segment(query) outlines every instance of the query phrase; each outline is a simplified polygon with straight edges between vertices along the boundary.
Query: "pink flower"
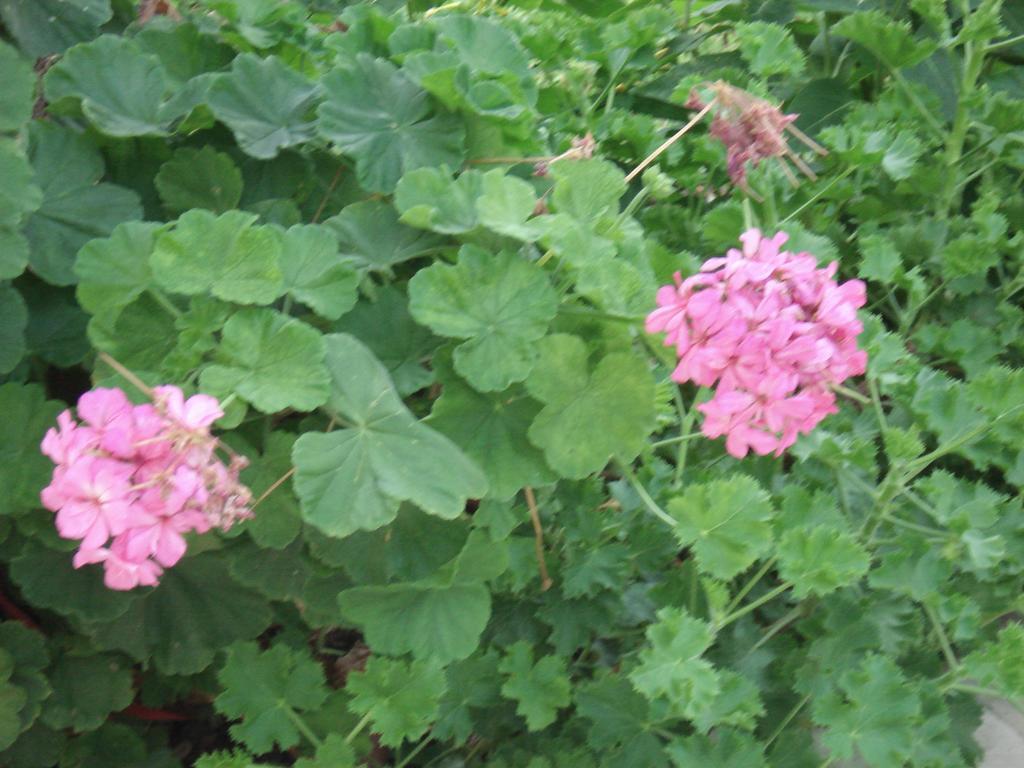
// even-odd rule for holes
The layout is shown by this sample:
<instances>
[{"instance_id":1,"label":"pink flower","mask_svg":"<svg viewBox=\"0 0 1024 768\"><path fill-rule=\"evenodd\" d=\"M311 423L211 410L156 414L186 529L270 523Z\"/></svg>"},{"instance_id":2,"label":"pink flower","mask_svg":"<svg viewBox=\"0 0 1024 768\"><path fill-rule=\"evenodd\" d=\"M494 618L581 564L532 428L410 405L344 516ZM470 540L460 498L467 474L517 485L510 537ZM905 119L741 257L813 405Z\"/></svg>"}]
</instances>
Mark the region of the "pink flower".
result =
<instances>
[{"instance_id":1,"label":"pink flower","mask_svg":"<svg viewBox=\"0 0 1024 768\"><path fill-rule=\"evenodd\" d=\"M78 414L86 424L77 423L69 410L59 415L57 428L47 431L40 448L55 464L51 482L40 494L44 506L56 513L55 524L61 537L81 541L73 562L76 568L102 562L107 586L114 590L156 585L163 568L175 565L187 551L186 533L205 533L215 525L224 529L249 516L250 493L238 479L246 460L233 454L227 465L216 455L220 444L210 433L210 425L223 413L216 399L202 394L185 399L179 387L157 387L153 404L132 405L121 390L101 388L86 393L79 399Z\"/></svg>"},{"instance_id":2,"label":"pink flower","mask_svg":"<svg viewBox=\"0 0 1024 768\"><path fill-rule=\"evenodd\" d=\"M677 272L674 285L660 288L656 297L658 307L647 316L647 332L665 332L664 345L674 347L680 360L671 376L677 381L717 388L714 399L697 407L704 414L703 431L711 439L725 435L727 452L740 459L750 451L763 455L774 452L777 456L837 409L830 386L865 371L867 354L857 348L856 338L863 329L856 312L866 301L864 284L857 279L838 285L834 280L837 263L820 269L812 255L781 250L788 238L783 231L768 239L754 228L740 236L742 249L730 249L725 256L707 260L698 275L683 280Z\"/></svg>"}]
</instances>

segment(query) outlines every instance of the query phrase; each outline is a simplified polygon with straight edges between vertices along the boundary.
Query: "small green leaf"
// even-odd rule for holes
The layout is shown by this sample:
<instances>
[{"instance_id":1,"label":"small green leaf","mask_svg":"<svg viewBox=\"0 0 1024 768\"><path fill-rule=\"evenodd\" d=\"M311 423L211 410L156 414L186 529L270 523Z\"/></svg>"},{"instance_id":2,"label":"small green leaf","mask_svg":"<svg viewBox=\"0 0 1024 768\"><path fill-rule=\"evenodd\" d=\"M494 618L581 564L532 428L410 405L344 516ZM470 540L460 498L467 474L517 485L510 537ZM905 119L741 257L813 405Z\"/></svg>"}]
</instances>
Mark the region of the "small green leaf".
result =
<instances>
[{"instance_id":1,"label":"small green leaf","mask_svg":"<svg viewBox=\"0 0 1024 768\"><path fill-rule=\"evenodd\" d=\"M618 214L620 199L626 190L624 175L616 166L604 160L588 159L553 164L551 168L551 174L556 180L551 200L558 212L566 214L582 222L591 222L606 216Z\"/></svg>"},{"instance_id":2,"label":"small green leaf","mask_svg":"<svg viewBox=\"0 0 1024 768\"><path fill-rule=\"evenodd\" d=\"M435 249L441 242L436 236L417 231L400 223L394 206L377 200L369 200L346 206L340 213L324 222L336 235L342 256L353 261L357 267L381 271L423 255Z\"/></svg>"},{"instance_id":3,"label":"small green leaf","mask_svg":"<svg viewBox=\"0 0 1024 768\"><path fill-rule=\"evenodd\" d=\"M78 732L93 730L101 726L111 713L119 711L131 704L135 694L132 669L115 655L102 654L87 656L74 656L65 654L59 658L48 675L54 692L46 702L41 720L52 729L72 728Z\"/></svg>"},{"instance_id":4,"label":"small green leaf","mask_svg":"<svg viewBox=\"0 0 1024 768\"><path fill-rule=\"evenodd\" d=\"M440 334L467 340L454 349L454 368L477 389L484 392L502 390L512 383L527 378L536 357L535 342L544 335L557 310L558 297L542 269L504 251L496 257L481 249L468 245L461 248L456 265L435 264L416 273L409 284L411 313L416 320Z\"/></svg>"},{"instance_id":5,"label":"small green leaf","mask_svg":"<svg viewBox=\"0 0 1024 768\"><path fill-rule=\"evenodd\" d=\"M3 99L0 105L0 132L16 132L31 118L34 100L36 79L30 63L23 58L15 48L4 42L0 42L0 80L3 84Z\"/></svg>"},{"instance_id":6,"label":"small green leaf","mask_svg":"<svg viewBox=\"0 0 1024 768\"><path fill-rule=\"evenodd\" d=\"M684 609L664 608L657 612L658 621L647 628L646 635L649 645L640 652L638 665L629 675L636 689L651 701L664 699L676 716L694 719L720 692L720 682L717 672L702 656L714 639L709 624L690 615Z\"/></svg>"},{"instance_id":7,"label":"small green leaf","mask_svg":"<svg viewBox=\"0 0 1024 768\"><path fill-rule=\"evenodd\" d=\"M609 674L603 677L580 686L575 695L577 713L591 723L588 733L589 742L594 748L602 750L613 749L618 759L647 768L663 765L664 758L660 739L652 731L652 719L649 703L631 685L627 678Z\"/></svg>"},{"instance_id":8,"label":"small green leaf","mask_svg":"<svg viewBox=\"0 0 1024 768\"><path fill-rule=\"evenodd\" d=\"M28 323L28 313L25 303L20 294L13 286L0 282L0 374L9 373L19 364L26 351L25 333Z\"/></svg>"},{"instance_id":9,"label":"small green leaf","mask_svg":"<svg viewBox=\"0 0 1024 768\"><path fill-rule=\"evenodd\" d=\"M101 321L103 325L112 327L124 308L131 304L152 285L152 272L148 261L157 235L161 228L157 223L132 221L117 225L108 238L90 240L78 253L73 269L79 283L75 294L83 308Z\"/></svg>"},{"instance_id":10,"label":"small green leaf","mask_svg":"<svg viewBox=\"0 0 1024 768\"><path fill-rule=\"evenodd\" d=\"M159 195L167 209L173 213L183 212L193 208L200 208L219 213L236 208L241 198L243 184L241 173L229 155L217 151L208 146L201 149L183 148L176 151L172 159L163 164L154 180Z\"/></svg>"},{"instance_id":11,"label":"small green leaf","mask_svg":"<svg viewBox=\"0 0 1024 768\"><path fill-rule=\"evenodd\" d=\"M457 234L472 231L479 223L476 203L483 193L482 173L467 170L454 179L448 167L427 167L410 171L402 176L395 190L395 206L401 214L401 221L412 226L446 234Z\"/></svg>"},{"instance_id":12,"label":"small green leaf","mask_svg":"<svg viewBox=\"0 0 1024 768\"><path fill-rule=\"evenodd\" d=\"M228 649L226 662L218 672L218 680L224 689L213 702L217 711L234 720L242 721L231 725L231 735L257 754L267 752L275 747L287 749L299 743L300 733L294 722L297 712L319 708L326 700L328 693L320 666L304 652L295 651L283 644L278 644L261 653L257 643L235 643Z\"/></svg>"},{"instance_id":13,"label":"small green leaf","mask_svg":"<svg viewBox=\"0 0 1024 768\"><path fill-rule=\"evenodd\" d=\"M879 11L870 10L857 12L846 16L832 26L831 32L859 44L868 50L890 68L895 69L912 66L926 59L935 51L936 43L928 39L914 39L909 22L897 20Z\"/></svg>"},{"instance_id":14,"label":"small green leaf","mask_svg":"<svg viewBox=\"0 0 1024 768\"><path fill-rule=\"evenodd\" d=\"M93 41L73 46L47 73L44 80L45 94L52 105L69 98L80 100L82 111L98 130L108 135L118 137L166 135L173 120L181 116L167 100L170 90L162 64L156 56L144 53L136 42L126 37L103 35Z\"/></svg>"},{"instance_id":15,"label":"small green leaf","mask_svg":"<svg viewBox=\"0 0 1024 768\"><path fill-rule=\"evenodd\" d=\"M323 740L322 744L318 747L314 758L301 758L294 763L295 768L356 768L356 755L351 745L346 742L343 735L336 733L331 733Z\"/></svg>"},{"instance_id":16,"label":"small green leaf","mask_svg":"<svg viewBox=\"0 0 1024 768\"><path fill-rule=\"evenodd\" d=\"M740 53L748 63L752 72L762 77L777 75L799 76L804 68L804 55L786 28L778 25L764 22L739 23L735 28Z\"/></svg>"},{"instance_id":17,"label":"small green leaf","mask_svg":"<svg viewBox=\"0 0 1024 768\"><path fill-rule=\"evenodd\" d=\"M545 404L529 429L529 439L543 450L550 466L565 477L580 479L603 468L613 456L629 461L636 456L654 425L654 382L644 362L630 353L614 352L600 359L591 369L588 363L586 346L579 337L557 333L538 341L539 358L525 385L531 395Z\"/></svg>"},{"instance_id":18,"label":"small green leaf","mask_svg":"<svg viewBox=\"0 0 1024 768\"><path fill-rule=\"evenodd\" d=\"M318 314L329 319L338 319L356 304L359 276L351 266L343 262L339 256L337 239L329 228L316 225L296 225L285 231L282 249L282 253L287 255L281 261L284 291L311 308Z\"/></svg>"},{"instance_id":19,"label":"small green leaf","mask_svg":"<svg viewBox=\"0 0 1024 768\"><path fill-rule=\"evenodd\" d=\"M802 598L810 594L822 595L854 583L866 574L871 562L869 555L852 534L828 526L790 528L782 537L778 545L779 573L783 579L792 583L795 597Z\"/></svg>"},{"instance_id":20,"label":"small green leaf","mask_svg":"<svg viewBox=\"0 0 1024 768\"><path fill-rule=\"evenodd\" d=\"M410 500L428 513L451 520L462 513L467 498L481 498L487 491L485 476L448 439L417 421L400 400L384 368L359 340L344 334L327 335L327 363L332 383L330 406L340 412L354 426L327 434L307 432L294 445L293 460L297 469L295 484L305 519L331 536L344 537L357 530L375 530L394 519L401 501Z\"/></svg>"},{"instance_id":21,"label":"small green leaf","mask_svg":"<svg viewBox=\"0 0 1024 768\"><path fill-rule=\"evenodd\" d=\"M266 548L277 549L287 546L298 536L302 525L298 503L290 487L286 485L277 488L263 499L252 518L241 524L257 544ZM275 430L269 435L261 455L247 454L251 463L241 472L241 480L251 489L258 499L281 478L292 470L291 452L296 436L283 431Z\"/></svg>"},{"instance_id":22,"label":"small green leaf","mask_svg":"<svg viewBox=\"0 0 1024 768\"><path fill-rule=\"evenodd\" d=\"M895 139L888 144L882 159L882 166L887 175L895 181L905 180L910 177L919 158L925 148L919 140L909 131L901 131L896 135Z\"/></svg>"},{"instance_id":23,"label":"small green leaf","mask_svg":"<svg viewBox=\"0 0 1024 768\"><path fill-rule=\"evenodd\" d=\"M963 661L968 676L981 685L1000 692L1010 700L1018 700L1024 697L1024 625L1017 623L1009 623L1000 631L996 641L983 646L969 654Z\"/></svg>"},{"instance_id":24,"label":"small green leaf","mask_svg":"<svg viewBox=\"0 0 1024 768\"><path fill-rule=\"evenodd\" d=\"M527 182L514 176L506 176L502 170L493 170L482 175L481 194L476 201L477 214L481 225L497 233L520 240L530 242L537 240L542 233L542 228L528 220L533 216L537 200L534 188Z\"/></svg>"},{"instance_id":25,"label":"small green leaf","mask_svg":"<svg viewBox=\"0 0 1024 768\"><path fill-rule=\"evenodd\" d=\"M728 479L687 486L685 495L671 500L668 506L668 513L677 520L676 534L682 546L693 546L699 570L723 580L730 579L748 567L772 545L771 520L773 509L768 495L755 480L741 474Z\"/></svg>"},{"instance_id":26,"label":"small green leaf","mask_svg":"<svg viewBox=\"0 0 1024 768\"><path fill-rule=\"evenodd\" d=\"M769 764L765 758L762 745L748 734L732 729L718 729L713 737L697 734L675 740L669 746L667 750L675 768L689 768L694 765L703 768L769 768Z\"/></svg>"},{"instance_id":27,"label":"small green leaf","mask_svg":"<svg viewBox=\"0 0 1024 768\"><path fill-rule=\"evenodd\" d=\"M529 731L541 730L555 721L559 710L569 705L571 687L563 657L547 655L542 657L535 662L530 643L519 641L509 647L499 666L499 671L508 678L501 687L502 695L517 702L517 712L524 717Z\"/></svg>"},{"instance_id":28,"label":"small green leaf","mask_svg":"<svg viewBox=\"0 0 1024 768\"><path fill-rule=\"evenodd\" d=\"M325 347L322 334L303 322L268 309L244 309L232 315L224 325L221 344L217 351L216 362L203 370L200 381L203 389L218 393L236 392L255 407L265 413L273 413L289 408L310 412L324 403L328 396L329 377L324 364Z\"/></svg>"},{"instance_id":29,"label":"small green leaf","mask_svg":"<svg viewBox=\"0 0 1024 768\"><path fill-rule=\"evenodd\" d=\"M270 226L256 226L257 215L231 210L218 216L208 211L196 209L186 212L177 221L174 228L157 236L150 262L156 281L168 291L190 295L210 293L219 298L241 304L269 304L282 294L282 280L280 261L282 250L282 238L279 232Z\"/></svg>"},{"instance_id":30,"label":"small green leaf","mask_svg":"<svg viewBox=\"0 0 1024 768\"><path fill-rule=\"evenodd\" d=\"M240 148L249 155L263 159L274 158L282 149L308 142L314 135L313 107L319 95L319 88L275 56L262 57L244 52L233 60L230 72L218 75L210 87L207 102L216 117L232 130Z\"/></svg>"},{"instance_id":31,"label":"small green leaf","mask_svg":"<svg viewBox=\"0 0 1024 768\"><path fill-rule=\"evenodd\" d=\"M14 141L0 137L0 178L4 179L0 187L0 227L9 228L18 228L24 217L37 210L42 202L42 192L33 180L33 169L23 152Z\"/></svg>"},{"instance_id":32,"label":"small green leaf","mask_svg":"<svg viewBox=\"0 0 1024 768\"><path fill-rule=\"evenodd\" d=\"M350 67L334 69L323 78L326 100L318 108L318 132L355 159L358 181L369 191L391 193L404 172L424 166L460 166L464 155L463 142L464 128L452 115L440 114L431 117L430 97L389 62L360 53Z\"/></svg>"},{"instance_id":33,"label":"small green leaf","mask_svg":"<svg viewBox=\"0 0 1024 768\"><path fill-rule=\"evenodd\" d=\"M417 661L407 662L371 655L363 672L352 673L348 678L346 688L353 696L349 706L352 711L362 715L369 715L375 733L379 734L381 743L391 747L400 746L403 741L416 739L423 735L437 715L440 699L446 689L443 670L434 663Z\"/></svg>"}]
</instances>

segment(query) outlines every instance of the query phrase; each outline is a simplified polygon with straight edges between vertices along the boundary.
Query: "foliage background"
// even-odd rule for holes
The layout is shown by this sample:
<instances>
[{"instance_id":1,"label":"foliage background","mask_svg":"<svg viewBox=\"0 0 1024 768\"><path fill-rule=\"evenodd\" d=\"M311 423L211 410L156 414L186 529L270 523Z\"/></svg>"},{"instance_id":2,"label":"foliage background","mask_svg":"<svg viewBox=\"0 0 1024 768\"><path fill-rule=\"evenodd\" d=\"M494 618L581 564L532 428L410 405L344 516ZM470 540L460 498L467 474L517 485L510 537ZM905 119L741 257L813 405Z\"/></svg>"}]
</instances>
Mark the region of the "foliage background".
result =
<instances>
[{"instance_id":1,"label":"foliage background","mask_svg":"<svg viewBox=\"0 0 1024 768\"><path fill-rule=\"evenodd\" d=\"M6 622L0 623L0 760L6 766L192 765L216 768L263 764L471 766L822 766L858 755L869 766L961 767L976 763L977 692L1024 698L1024 630L1018 622L1024 574L1022 308L1024 15L999 1L890 0L391 2L236 0L135 4L117 0L0 0L0 489L0 557ZM793 245L868 281L868 374L853 399L782 459L730 459L718 442L692 438L696 389L671 385L666 351L641 331L657 285L723 251L749 223L790 232ZM105 351L150 382L176 383L230 400L223 438L254 459L245 479L263 499L254 520L228 536L204 535L156 590L110 593L94 567L77 570L37 498L51 471L37 444L57 413L92 384L126 384L96 358ZM728 186L723 149L698 126L639 180L624 177L691 114L683 106L692 85L721 79L783 104L830 154L816 164L818 179L793 189L775 164L750 174L759 202ZM539 574L531 507L537 512L550 588ZM571 151L589 133L597 144L592 160Z\"/></svg>"}]
</instances>

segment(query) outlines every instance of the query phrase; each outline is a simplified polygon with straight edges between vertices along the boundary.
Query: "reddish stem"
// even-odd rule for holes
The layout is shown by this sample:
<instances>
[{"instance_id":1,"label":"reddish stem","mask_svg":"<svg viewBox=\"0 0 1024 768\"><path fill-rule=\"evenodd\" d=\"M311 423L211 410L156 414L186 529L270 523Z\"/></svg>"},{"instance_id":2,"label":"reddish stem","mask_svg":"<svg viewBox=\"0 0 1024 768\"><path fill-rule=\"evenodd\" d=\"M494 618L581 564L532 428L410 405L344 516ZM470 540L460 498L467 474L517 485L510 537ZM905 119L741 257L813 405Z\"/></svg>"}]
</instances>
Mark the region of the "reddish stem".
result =
<instances>
[{"instance_id":1,"label":"reddish stem","mask_svg":"<svg viewBox=\"0 0 1024 768\"><path fill-rule=\"evenodd\" d=\"M21 623L29 629L42 632L41 628L30 615L7 597L7 595L0 591L0 610L8 617Z\"/></svg>"},{"instance_id":2,"label":"reddish stem","mask_svg":"<svg viewBox=\"0 0 1024 768\"><path fill-rule=\"evenodd\" d=\"M190 719L186 716L181 714L161 709L153 708L137 703L133 703L118 713L120 714L140 720L159 722L174 722L186 721Z\"/></svg>"}]
</instances>

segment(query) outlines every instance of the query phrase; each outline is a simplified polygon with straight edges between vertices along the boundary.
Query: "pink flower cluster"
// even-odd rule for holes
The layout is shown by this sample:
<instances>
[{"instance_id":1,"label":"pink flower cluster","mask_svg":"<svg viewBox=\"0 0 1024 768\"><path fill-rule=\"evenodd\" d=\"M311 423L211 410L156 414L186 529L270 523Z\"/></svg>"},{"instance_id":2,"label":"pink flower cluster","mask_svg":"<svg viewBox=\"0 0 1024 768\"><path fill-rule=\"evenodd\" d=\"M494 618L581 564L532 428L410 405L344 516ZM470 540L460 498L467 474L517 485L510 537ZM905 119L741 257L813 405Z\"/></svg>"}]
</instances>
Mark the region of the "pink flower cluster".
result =
<instances>
[{"instance_id":1,"label":"pink flower cluster","mask_svg":"<svg viewBox=\"0 0 1024 768\"><path fill-rule=\"evenodd\" d=\"M714 398L698 407L705 417L701 431L710 439L725 435L728 453L740 459L751 450L762 456L774 451L777 456L836 409L832 386L865 371L867 354L857 348L857 336L863 329L856 312L865 302L865 286L859 279L836 284L837 263L819 269L813 255L780 250L789 237L783 231L768 239L755 228L741 235L742 249L730 249L725 257L708 259L697 274L684 280L677 272L675 285L663 286L657 293L658 308L646 318L647 332L666 332L665 345L675 347L679 360L672 379L715 388Z\"/></svg>"},{"instance_id":2,"label":"pink flower cluster","mask_svg":"<svg viewBox=\"0 0 1024 768\"><path fill-rule=\"evenodd\" d=\"M186 549L184 534L192 531L203 533L216 526L226 530L236 521L249 516L250 491L239 482L239 473L248 461L234 453L226 466L215 453L220 443L210 433L210 425L223 414L216 397L198 395L185 399L181 390L173 385L154 388L152 404L133 405L121 389L99 388L83 394L76 405L81 424L67 410L59 415L57 428L48 430L40 449L57 464L50 484L41 492L42 505L56 513L56 527L61 537L82 542L74 558L74 567L103 562L107 588L122 590L157 584L163 569L178 563Z\"/></svg>"}]
</instances>

